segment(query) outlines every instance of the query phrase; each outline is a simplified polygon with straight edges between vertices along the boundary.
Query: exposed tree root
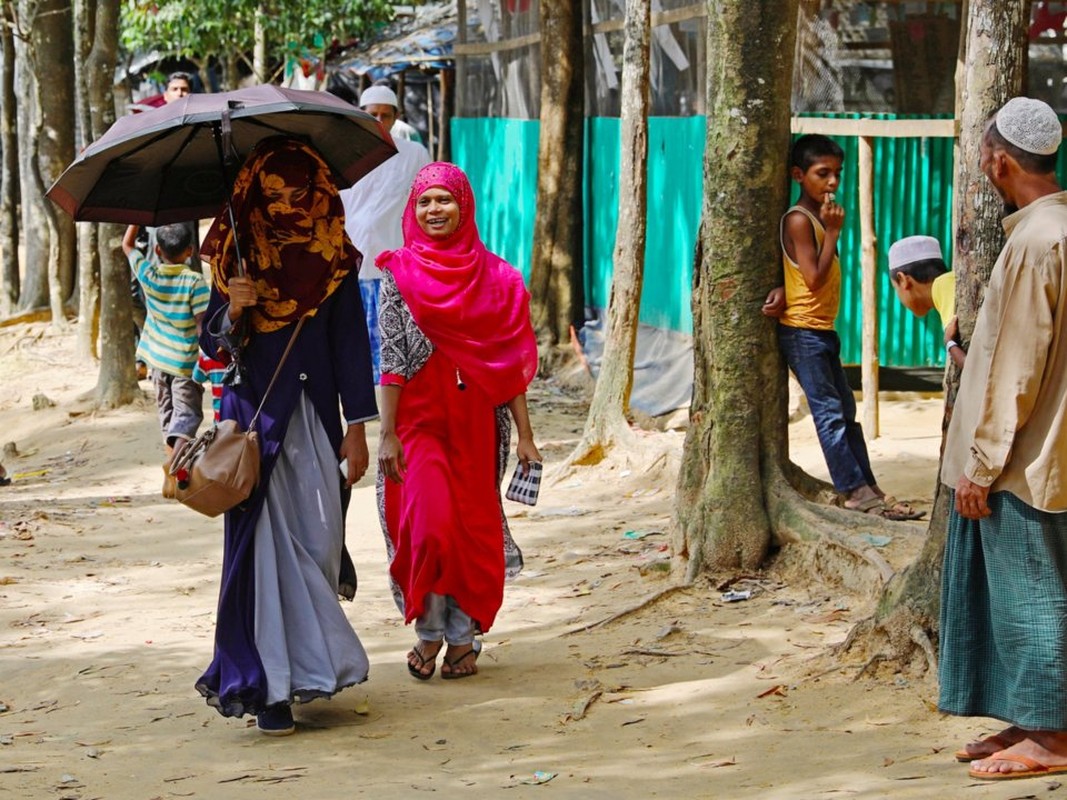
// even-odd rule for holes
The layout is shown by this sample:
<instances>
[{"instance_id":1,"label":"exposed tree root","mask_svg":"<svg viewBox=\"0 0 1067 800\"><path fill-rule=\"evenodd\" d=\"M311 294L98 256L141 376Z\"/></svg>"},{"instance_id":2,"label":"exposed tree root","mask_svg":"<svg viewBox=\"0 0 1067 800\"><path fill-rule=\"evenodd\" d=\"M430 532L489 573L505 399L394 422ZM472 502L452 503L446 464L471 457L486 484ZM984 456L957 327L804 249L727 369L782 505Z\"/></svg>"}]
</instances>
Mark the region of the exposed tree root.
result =
<instances>
[{"instance_id":1,"label":"exposed tree root","mask_svg":"<svg viewBox=\"0 0 1067 800\"><path fill-rule=\"evenodd\" d=\"M932 674L936 674L938 669L937 662L937 658L934 646L925 630L917 624L910 628L911 641L920 648L926 657L927 661L927 666Z\"/></svg>"},{"instance_id":2,"label":"exposed tree root","mask_svg":"<svg viewBox=\"0 0 1067 800\"><path fill-rule=\"evenodd\" d=\"M877 653L868 660L859 670L855 676L853 676L853 682L858 681L870 669L877 664L887 661L895 660L889 655L882 653Z\"/></svg>"},{"instance_id":3,"label":"exposed tree root","mask_svg":"<svg viewBox=\"0 0 1067 800\"><path fill-rule=\"evenodd\" d=\"M677 592L690 588L692 584L688 583L683 583L670 586L657 592L636 604L624 609L596 622L565 632L562 636L569 636L574 634L587 632L617 621L625 617L636 613Z\"/></svg>"},{"instance_id":4,"label":"exposed tree root","mask_svg":"<svg viewBox=\"0 0 1067 800\"><path fill-rule=\"evenodd\" d=\"M0 327L8 327L26 323L41 322L50 322L52 317L50 308L35 308L0 320Z\"/></svg>"},{"instance_id":5,"label":"exposed tree root","mask_svg":"<svg viewBox=\"0 0 1067 800\"><path fill-rule=\"evenodd\" d=\"M835 531L826 531L823 535L830 544L842 548L856 557L869 563L878 573L883 586L887 584L894 575L894 570L876 550L856 537L840 534Z\"/></svg>"}]
</instances>

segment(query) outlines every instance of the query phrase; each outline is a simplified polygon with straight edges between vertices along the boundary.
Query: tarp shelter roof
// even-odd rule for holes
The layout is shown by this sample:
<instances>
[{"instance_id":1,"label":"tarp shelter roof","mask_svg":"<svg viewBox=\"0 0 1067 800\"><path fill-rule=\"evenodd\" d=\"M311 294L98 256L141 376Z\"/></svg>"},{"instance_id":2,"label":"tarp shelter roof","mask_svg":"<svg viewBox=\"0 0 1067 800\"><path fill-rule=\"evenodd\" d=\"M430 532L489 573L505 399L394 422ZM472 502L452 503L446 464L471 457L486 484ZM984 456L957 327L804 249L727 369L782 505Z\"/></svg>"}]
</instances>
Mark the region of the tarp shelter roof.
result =
<instances>
[{"instance_id":1,"label":"tarp shelter roof","mask_svg":"<svg viewBox=\"0 0 1067 800\"><path fill-rule=\"evenodd\" d=\"M410 69L445 69L453 67L453 44L457 36L458 16L455 3L416 6L414 15L394 22L387 27L374 43L344 53L336 59L331 71L349 71L361 76L366 74L373 82Z\"/></svg>"}]
</instances>

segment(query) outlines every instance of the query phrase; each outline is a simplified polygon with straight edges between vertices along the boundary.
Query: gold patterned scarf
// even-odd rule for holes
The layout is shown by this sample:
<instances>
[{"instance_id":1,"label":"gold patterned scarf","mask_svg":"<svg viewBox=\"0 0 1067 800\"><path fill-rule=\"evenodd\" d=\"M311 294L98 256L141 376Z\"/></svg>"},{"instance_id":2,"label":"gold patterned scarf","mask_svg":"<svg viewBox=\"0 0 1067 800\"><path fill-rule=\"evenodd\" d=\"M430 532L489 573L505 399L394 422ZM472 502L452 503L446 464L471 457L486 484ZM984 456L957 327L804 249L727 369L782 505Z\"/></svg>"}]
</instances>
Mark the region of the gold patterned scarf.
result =
<instances>
[{"instance_id":1,"label":"gold patterned scarf","mask_svg":"<svg viewBox=\"0 0 1067 800\"><path fill-rule=\"evenodd\" d=\"M255 283L259 299L250 316L253 331L273 332L315 311L338 287L350 270L359 268L362 258L345 233L343 205L327 164L314 149L294 139L275 137L259 143L245 162L235 180L231 201L246 271ZM214 285L226 297L228 280L238 274L234 232L225 209L214 221L200 251L211 263Z\"/></svg>"}]
</instances>

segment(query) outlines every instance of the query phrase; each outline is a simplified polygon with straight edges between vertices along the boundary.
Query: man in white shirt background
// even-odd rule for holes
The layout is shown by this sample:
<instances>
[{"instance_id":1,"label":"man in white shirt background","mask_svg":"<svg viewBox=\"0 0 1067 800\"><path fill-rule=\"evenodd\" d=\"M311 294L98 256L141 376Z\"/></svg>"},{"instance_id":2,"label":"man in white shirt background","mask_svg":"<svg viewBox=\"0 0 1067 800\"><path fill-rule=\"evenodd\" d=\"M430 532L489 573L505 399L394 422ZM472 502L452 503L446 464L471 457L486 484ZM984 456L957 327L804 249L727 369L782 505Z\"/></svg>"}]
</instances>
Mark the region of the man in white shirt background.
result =
<instances>
[{"instance_id":1,"label":"man in white shirt background","mask_svg":"<svg viewBox=\"0 0 1067 800\"><path fill-rule=\"evenodd\" d=\"M425 147L418 143L398 136L393 138L398 153L380 165L351 187L340 192L344 206L346 232L363 257L359 281L370 337L375 385L379 380L380 337L378 330L378 298L382 273L374 264L380 252L403 247L402 215L414 177L431 159ZM380 121L386 131L391 131L398 118L398 98L388 86L371 86L360 95L360 107Z\"/></svg>"}]
</instances>

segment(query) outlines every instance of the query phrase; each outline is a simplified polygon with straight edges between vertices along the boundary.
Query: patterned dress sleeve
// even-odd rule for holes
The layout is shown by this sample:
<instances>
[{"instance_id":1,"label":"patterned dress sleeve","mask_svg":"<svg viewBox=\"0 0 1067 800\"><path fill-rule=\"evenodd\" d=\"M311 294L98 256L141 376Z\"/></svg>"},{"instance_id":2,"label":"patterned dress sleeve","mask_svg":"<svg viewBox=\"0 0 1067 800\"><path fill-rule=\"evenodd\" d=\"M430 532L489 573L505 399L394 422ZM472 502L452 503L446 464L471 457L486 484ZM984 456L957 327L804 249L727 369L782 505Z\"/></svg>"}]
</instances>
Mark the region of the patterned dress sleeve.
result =
<instances>
[{"instance_id":1,"label":"patterned dress sleeve","mask_svg":"<svg viewBox=\"0 0 1067 800\"><path fill-rule=\"evenodd\" d=\"M390 273L386 271L383 275L380 293L379 324L381 339L381 384L402 386L419 371L433 353L433 346L417 326Z\"/></svg>"}]
</instances>

